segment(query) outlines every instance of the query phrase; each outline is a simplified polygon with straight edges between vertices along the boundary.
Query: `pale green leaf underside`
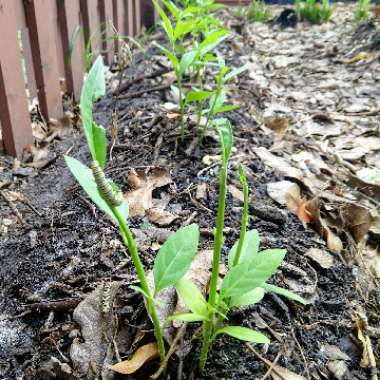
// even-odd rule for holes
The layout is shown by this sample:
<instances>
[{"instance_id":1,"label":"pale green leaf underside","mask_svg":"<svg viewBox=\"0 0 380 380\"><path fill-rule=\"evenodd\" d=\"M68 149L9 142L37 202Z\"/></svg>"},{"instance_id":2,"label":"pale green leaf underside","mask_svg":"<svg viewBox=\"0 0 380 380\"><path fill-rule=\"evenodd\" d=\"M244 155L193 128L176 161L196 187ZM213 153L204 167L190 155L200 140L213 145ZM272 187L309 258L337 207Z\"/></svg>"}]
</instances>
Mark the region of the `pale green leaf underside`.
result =
<instances>
[{"instance_id":1,"label":"pale green leaf underside","mask_svg":"<svg viewBox=\"0 0 380 380\"><path fill-rule=\"evenodd\" d=\"M186 278L182 278L177 282L175 286L178 293L179 297L192 312L192 313L205 316L206 318L208 315L208 308L207 303L201 292L196 285Z\"/></svg>"},{"instance_id":2,"label":"pale green leaf underside","mask_svg":"<svg viewBox=\"0 0 380 380\"><path fill-rule=\"evenodd\" d=\"M230 336L244 341L256 343L266 344L270 343L270 340L263 334L257 331L247 328L240 326L226 326L216 332L216 336L222 334L226 334Z\"/></svg>"},{"instance_id":3,"label":"pale green leaf underside","mask_svg":"<svg viewBox=\"0 0 380 380\"><path fill-rule=\"evenodd\" d=\"M230 307L235 307L246 306L255 304L259 302L264 298L265 292L263 288L262 287L258 287L245 294L238 296L232 297L230 301Z\"/></svg>"},{"instance_id":4,"label":"pale green leaf underside","mask_svg":"<svg viewBox=\"0 0 380 380\"><path fill-rule=\"evenodd\" d=\"M260 241L259 234L257 230L251 230L246 233L241 253L239 262L238 264L249 261L256 255L259 249ZM230 251L228 257L228 264L230 268L232 267L236 253L239 241L237 241L233 246Z\"/></svg>"}]
</instances>

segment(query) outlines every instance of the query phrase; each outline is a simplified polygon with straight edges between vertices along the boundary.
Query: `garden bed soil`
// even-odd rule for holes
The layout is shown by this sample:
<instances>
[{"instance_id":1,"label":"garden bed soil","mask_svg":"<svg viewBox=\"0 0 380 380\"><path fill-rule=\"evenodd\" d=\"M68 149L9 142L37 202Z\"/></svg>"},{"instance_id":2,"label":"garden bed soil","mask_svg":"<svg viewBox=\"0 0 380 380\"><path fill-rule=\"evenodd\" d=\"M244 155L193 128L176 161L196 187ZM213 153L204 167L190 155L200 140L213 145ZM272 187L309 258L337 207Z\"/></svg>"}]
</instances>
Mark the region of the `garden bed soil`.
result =
<instances>
[{"instance_id":1,"label":"garden bed soil","mask_svg":"<svg viewBox=\"0 0 380 380\"><path fill-rule=\"evenodd\" d=\"M379 57L349 65L347 61L366 48L378 29L378 25L357 28L352 19L351 8L338 6L332 22L320 26L298 25L296 29L281 30L276 24L247 26L242 21L224 13L223 17L234 33L221 50L230 66L251 62L250 70L231 86L230 101L242 106L229 114L234 132L234 147L230 167L223 260L239 233L242 204L236 191L239 186L237 167L241 162L246 166L251 195L249 229L255 228L260 232L262 249L279 247L288 249L285 262L271 281L275 284L291 288L311 301L307 307L268 293L261 304L233 312L232 323L259 329L271 338L269 347L254 346L260 358L245 344L232 338L223 337L214 344L203 376L196 371L199 346L196 341L188 355L183 345L170 360L165 379L261 379L268 369L265 359L287 369L308 379L331 379L337 376L336 366L344 366L345 372L341 379L370 379L376 369L369 365L362 367L363 343L358 334L359 329L369 336L373 355L379 360L380 298L374 272L361 263L356 245L344 228L334 229L344 245L340 252L329 252L333 264L326 265L305 255L312 247L328 253L325 242L312 223L303 225L299 217L272 199L267 192L268 183L290 180L301 186L302 194L307 199L314 197L308 185L270 164L260 156L264 148L280 158L304 151L320 154L332 171L324 173L325 186L349 194L354 202L375 210L379 201L347 185L347 161L357 169L368 164L367 157L378 154L375 148L356 160L344 160L339 164L328 151L317 150L315 143L328 143L331 129L341 127L340 134L333 134L329 147L334 148L339 136L356 136L354 122L366 127L366 134L379 137L378 114L368 112L379 105ZM118 320L117 346L121 357L129 356L138 346L153 340L141 297L127 286L136 283L136 276L127 251L121 244L117 228L100 212L96 211L76 184L65 164L63 154L67 153L85 162L90 160L80 129L73 128L49 143L48 163L38 170L23 163L17 168L10 157L0 156L0 188L11 200L0 197L0 216L2 239L0 243L0 379L84 378L70 360L70 348L75 340L81 341L81 328L73 319L73 311L82 300L100 285L113 280L120 283L112 316ZM166 200L166 210L177 218L167 226L161 226L145 216L131 219L130 224L138 238L143 264L150 269L161 238L190 220L201 227L201 249L212 248L217 206L219 162L216 158L220 153L217 136L210 132L199 147L190 127L183 144L178 142L177 120L171 107L170 88L155 92L148 91L154 86L170 83L172 77L167 74L134 82L137 77L162 70L164 63L157 50L147 42L145 52L135 50L134 64L124 72L125 83L131 83L122 95L131 95L118 103L118 137L106 172L125 192L129 190L128 176L134 168L149 170L158 166L170 173L171 183L153 191L155 200ZM95 118L102 125L109 126L118 74L110 75L108 93L96 106ZM265 126L267 117L288 117L290 126L281 138ZM157 362L151 362L129 378L146 379L157 369ZM312 119L327 132L315 135L306 124L317 114L326 116ZM339 114L347 118L343 128L333 117ZM364 110L344 110L360 102ZM188 327L184 342L196 331ZM335 202L322 200L324 206L336 207ZM197 198L198 188L206 189L204 196ZM20 218L16 217L10 205L16 205ZM14 194L26 196L28 201L21 202ZM367 34L359 43L355 33ZM301 168L309 162L291 162ZM132 95L143 89L148 90L140 96Z\"/></svg>"}]
</instances>

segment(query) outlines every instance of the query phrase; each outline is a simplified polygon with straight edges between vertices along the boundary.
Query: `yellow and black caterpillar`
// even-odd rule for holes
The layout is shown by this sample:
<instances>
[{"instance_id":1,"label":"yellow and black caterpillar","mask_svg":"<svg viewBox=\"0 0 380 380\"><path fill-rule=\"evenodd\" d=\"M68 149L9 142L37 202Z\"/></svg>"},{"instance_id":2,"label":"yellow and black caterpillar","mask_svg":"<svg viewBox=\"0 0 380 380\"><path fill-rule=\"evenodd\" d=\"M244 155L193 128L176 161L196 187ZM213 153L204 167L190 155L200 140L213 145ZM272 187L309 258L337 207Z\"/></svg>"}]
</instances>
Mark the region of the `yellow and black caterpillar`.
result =
<instances>
[{"instance_id":1,"label":"yellow and black caterpillar","mask_svg":"<svg viewBox=\"0 0 380 380\"><path fill-rule=\"evenodd\" d=\"M91 169L94 177L97 188L101 196L106 202L109 206L114 207L120 206L122 204L123 198L122 192L120 190L116 190L112 187L111 183L107 180L103 171L98 162L99 161L92 161L91 165Z\"/></svg>"}]
</instances>

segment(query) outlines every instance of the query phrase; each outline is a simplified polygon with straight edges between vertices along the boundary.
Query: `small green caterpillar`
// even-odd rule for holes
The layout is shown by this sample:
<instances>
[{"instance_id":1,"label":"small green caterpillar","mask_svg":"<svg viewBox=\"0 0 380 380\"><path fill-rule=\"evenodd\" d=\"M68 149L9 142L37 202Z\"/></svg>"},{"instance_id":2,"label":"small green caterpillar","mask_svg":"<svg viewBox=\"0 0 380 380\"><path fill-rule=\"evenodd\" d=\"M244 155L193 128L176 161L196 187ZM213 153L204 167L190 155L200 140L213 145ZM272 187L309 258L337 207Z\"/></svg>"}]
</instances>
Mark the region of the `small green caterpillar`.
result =
<instances>
[{"instance_id":1,"label":"small green caterpillar","mask_svg":"<svg viewBox=\"0 0 380 380\"><path fill-rule=\"evenodd\" d=\"M98 190L102 198L106 201L108 205L112 207L116 207L121 205L123 201L123 196L121 190L115 190L112 186L109 180L107 180L103 171L98 162L99 161L93 161L91 164L91 168L95 181Z\"/></svg>"}]
</instances>

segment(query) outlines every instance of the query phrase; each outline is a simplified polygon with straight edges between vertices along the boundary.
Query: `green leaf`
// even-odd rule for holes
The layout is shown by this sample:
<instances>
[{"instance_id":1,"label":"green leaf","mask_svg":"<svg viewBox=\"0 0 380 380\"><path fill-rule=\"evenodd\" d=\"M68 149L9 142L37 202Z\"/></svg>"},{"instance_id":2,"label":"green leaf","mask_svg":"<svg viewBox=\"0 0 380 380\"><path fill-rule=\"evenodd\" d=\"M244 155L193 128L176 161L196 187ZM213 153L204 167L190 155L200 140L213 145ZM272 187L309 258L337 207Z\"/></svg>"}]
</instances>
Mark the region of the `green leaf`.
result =
<instances>
[{"instance_id":1,"label":"green leaf","mask_svg":"<svg viewBox=\"0 0 380 380\"><path fill-rule=\"evenodd\" d=\"M212 92L211 91L201 90L190 90L186 95L185 99L186 103L188 103L205 100L205 99L209 98L212 94Z\"/></svg>"},{"instance_id":2,"label":"green leaf","mask_svg":"<svg viewBox=\"0 0 380 380\"><path fill-rule=\"evenodd\" d=\"M79 161L73 158L68 156L64 156L67 165L74 176L83 189L90 198L96 205L99 209L103 211L115 221L117 221L113 214L111 209L101 196L98 191L91 169L86 166ZM128 219L128 204L125 200L121 206L117 207L118 211L119 211L123 218Z\"/></svg>"},{"instance_id":3,"label":"green leaf","mask_svg":"<svg viewBox=\"0 0 380 380\"><path fill-rule=\"evenodd\" d=\"M194 22L194 20L188 20L184 22L180 20L178 20L174 30L174 39L176 40L180 38L182 38L186 35L192 30Z\"/></svg>"},{"instance_id":4,"label":"green leaf","mask_svg":"<svg viewBox=\"0 0 380 380\"><path fill-rule=\"evenodd\" d=\"M230 307L235 307L251 305L255 304L261 301L265 294L264 288L258 287L240 296L232 297L230 301Z\"/></svg>"},{"instance_id":5,"label":"green leaf","mask_svg":"<svg viewBox=\"0 0 380 380\"><path fill-rule=\"evenodd\" d=\"M156 257L153 270L155 285L155 294L167 287L174 284L184 276L188 269L194 256L197 252L199 237L199 227L195 224L194 224L181 228L168 238L159 251Z\"/></svg>"},{"instance_id":6,"label":"green leaf","mask_svg":"<svg viewBox=\"0 0 380 380\"><path fill-rule=\"evenodd\" d=\"M180 13L178 9L175 4L171 1L166 0L162 0L166 7L170 12L177 20L180 18Z\"/></svg>"},{"instance_id":7,"label":"green leaf","mask_svg":"<svg viewBox=\"0 0 380 380\"><path fill-rule=\"evenodd\" d=\"M177 313L179 314L175 314L169 317L168 320L180 320L186 322L195 322L206 321L208 320L207 316L195 314L193 313Z\"/></svg>"},{"instance_id":8,"label":"green leaf","mask_svg":"<svg viewBox=\"0 0 380 380\"><path fill-rule=\"evenodd\" d=\"M83 126L88 145L93 159L98 161L103 169L105 161L104 152L106 149L106 142L105 133L100 131L100 127L95 124L93 120L93 104L96 100L105 95L105 83L103 59L100 55L94 63L89 72L84 82L81 94L80 103L81 114Z\"/></svg>"},{"instance_id":9,"label":"green leaf","mask_svg":"<svg viewBox=\"0 0 380 380\"><path fill-rule=\"evenodd\" d=\"M154 45L158 47L165 55L171 62L174 70L178 70L179 64L179 62L177 58L174 53L173 53L161 45L158 45L160 44L154 42Z\"/></svg>"},{"instance_id":10,"label":"green leaf","mask_svg":"<svg viewBox=\"0 0 380 380\"><path fill-rule=\"evenodd\" d=\"M259 249L260 241L259 234L257 230L252 230L247 232L244 240L242 249L239 262L238 264L248 261L249 262L257 253ZM238 245L238 240L233 246L230 251L228 257L228 264L230 268L232 268L237 249Z\"/></svg>"},{"instance_id":11,"label":"green leaf","mask_svg":"<svg viewBox=\"0 0 380 380\"><path fill-rule=\"evenodd\" d=\"M140 293L147 299L151 298L149 296L141 287L133 285L130 285L129 288L131 288L131 289L136 291Z\"/></svg>"},{"instance_id":12,"label":"green leaf","mask_svg":"<svg viewBox=\"0 0 380 380\"><path fill-rule=\"evenodd\" d=\"M214 109L213 115L214 113L214 115L218 113L227 112L237 109L241 108L240 107L239 105L222 105L224 106L216 107Z\"/></svg>"},{"instance_id":13,"label":"green leaf","mask_svg":"<svg viewBox=\"0 0 380 380\"><path fill-rule=\"evenodd\" d=\"M289 299L294 300L304 305L306 305L310 302L307 301L302 297L296 294L289 290L279 287L269 284L265 283L261 285L264 289L265 291L275 293L279 295L283 296Z\"/></svg>"},{"instance_id":14,"label":"green leaf","mask_svg":"<svg viewBox=\"0 0 380 380\"><path fill-rule=\"evenodd\" d=\"M191 66L195 59L198 53L196 50L194 50L189 52L188 52L183 55L180 61L179 68L179 72L181 75L185 73L187 69Z\"/></svg>"},{"instance_id":15,"label":"green leaf","mask_svg":"<svg viewBox=\"0 0 380 380\"><path fill-rule=\"evenodd\" d=\"M158 12L163 23L163 27L172 45L175 41L174 40L174 34L172 25L168 17L164 11L157 2L158 1L152 0L155 7Z\"/></svg>"},{"instance_id":16,"label":"green leaf","mask_svg":"<svg viewBox=\"0 0 380 380\"><path fill-rule=\"evenodd\" d=\"M176 289L178 293L179 297L191 311L192 313L208 317L208 306L206 301L202 294L196 285L186 278L181 278L175 285Z\"/></svg>"},{"instance_id":17,"label":"green leaf","mask_svg":"<svg viewBox=\"0 0 380 380\"><path fill-rule=\"evenodd\" d=\"M279 249L269 249L260 252L253 257L249 262L244 262L235 266L229 270L222 282L221 293L222 300L228 297L230 297L242 295L260 286L267 281L276 270L283 260L287 250Z\"/></svg>"},{"instance_id":18,"label":"green leaf","mask_svg":"<svg viewBox=\"0 0 380 380\"><path fill-rule=\"evenodd\" d=\"M217 128L220 138L222 148L223 158L224 163L226 164L229 158L231 152L233 141L232 128L230 123L228 119L214 119L213 124L217 126Z\"/></svg>"},{"instance_id":19,"label":"green leaf","mask_svg":"<svg viewBox=\"0 0 380 380\"><path fill-rule=\"evenodd\" d=\"M244 341L256 343L267 344L271 341L263 334L257 331L247 328L240 326L226 326L216 332L215 336L222 334L226 334L230 336Z\"/></svg>"},{"instance_id":20,"label":"green leaf","mask_svg":"<svg viewBox=\"0 0 380 380\"><path fill-rule=\"evenodd\" d=\"M214 49L217 45L229 36L229 35L228 31L221 29L220 29L211 33L199 44L198 49L200 53L201 57L202 56L207 53Z\"/></svg>"},{"instance_id":21,"label":"green leaf","mask_svg":"<svg viewBox=\"0 0 380 380\"><path fill-rule=\"evenodd\" d=\"M244 65L240 67L236 68L231 71L224 77L224 81L226 82L235 77L239 75L245 71L248 70L249 66L248 62L247 64Z\"/></svg>"}]
</instances>

